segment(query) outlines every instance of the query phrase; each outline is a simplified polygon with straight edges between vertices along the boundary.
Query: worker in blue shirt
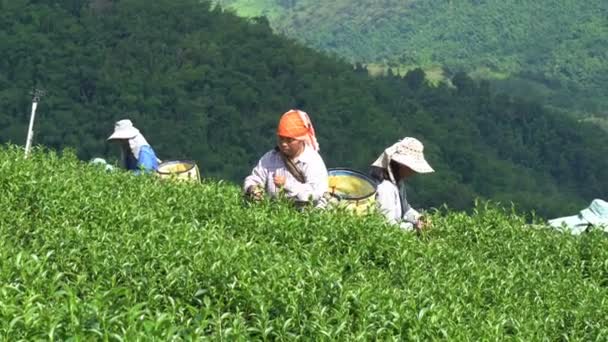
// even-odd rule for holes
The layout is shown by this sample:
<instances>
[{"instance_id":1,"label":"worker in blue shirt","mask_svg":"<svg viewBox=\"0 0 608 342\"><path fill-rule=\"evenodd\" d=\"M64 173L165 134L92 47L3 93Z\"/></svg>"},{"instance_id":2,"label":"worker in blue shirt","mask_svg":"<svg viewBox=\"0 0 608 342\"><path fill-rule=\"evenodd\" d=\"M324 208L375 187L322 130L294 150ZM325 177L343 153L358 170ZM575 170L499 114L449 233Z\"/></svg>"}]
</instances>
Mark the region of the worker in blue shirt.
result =
<instances>
[{"instance_id":1,"label":"worker in blue shirt","mask_svg":"<svg viewBox=\"0 0 608 342\"><path fill-rule=\"evenodd\" d=\"M136 173L156 171L158 167L159 161L153 149L138 129L134 127L131 120L125 119L116 122L113 134L106 140L116 142L120 145L121 151L121 159L123 167Z\"/></svg>"}]
</instances>

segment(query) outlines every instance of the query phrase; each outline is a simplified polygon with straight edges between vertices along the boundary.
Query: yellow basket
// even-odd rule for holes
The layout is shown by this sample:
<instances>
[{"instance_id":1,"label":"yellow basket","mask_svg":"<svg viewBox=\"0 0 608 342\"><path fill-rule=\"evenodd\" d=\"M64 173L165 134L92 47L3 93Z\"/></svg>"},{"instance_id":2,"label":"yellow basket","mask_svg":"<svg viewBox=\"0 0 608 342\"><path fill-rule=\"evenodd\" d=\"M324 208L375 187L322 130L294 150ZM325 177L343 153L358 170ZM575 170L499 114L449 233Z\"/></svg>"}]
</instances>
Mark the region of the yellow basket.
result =
<instances>
[{"instance_id":1,"label":"yellow basket","mask_svg":"<svg viewBox=\"0 0 608 342\"><path fill-rule=\"evenodd\" d=\"M162 178L167 178L188 181L193 181L200 182L200 173L197 165L193 161L179 160L174 161L170 161L164 162L159 165L157 170L157 174Z\"/></svg>"},{"instance_id":2,"label":"yellow basket","mask_svg":"<svg viewBox=\"0 0 608 342\"><path fill-rule=\"evenodd\" d=\"M375 196L377 184L370 178L362 173L354 170L342 168L328 169L329 177L329 193L333 196L329 203L352 210L359 215L375 209Z\"/></svg>"}]
</instances>

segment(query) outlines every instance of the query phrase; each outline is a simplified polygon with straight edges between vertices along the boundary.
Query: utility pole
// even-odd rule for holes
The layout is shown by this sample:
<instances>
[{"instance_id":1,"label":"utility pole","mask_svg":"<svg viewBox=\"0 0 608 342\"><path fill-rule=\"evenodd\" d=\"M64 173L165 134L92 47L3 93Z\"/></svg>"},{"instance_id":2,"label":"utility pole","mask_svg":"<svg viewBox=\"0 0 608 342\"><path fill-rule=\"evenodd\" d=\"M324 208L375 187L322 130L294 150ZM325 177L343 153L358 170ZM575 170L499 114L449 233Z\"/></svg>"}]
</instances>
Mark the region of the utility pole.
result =
<instances>
[{"instance_id":1,"label":"utility pole","mask_svg":"<svg viewBox=\"0 0 608 342\"><path fill-rule=\"evenodd\" d=\"M37 106L40 99L46 93L42 90L38 89L34 89L31 93L33 97L32 104L32 109L31 113L26 142L25 151L25 158L27 158L32 145L33 135L33 127L35 119L35 115Z\"/></svg>"}]
</instances>

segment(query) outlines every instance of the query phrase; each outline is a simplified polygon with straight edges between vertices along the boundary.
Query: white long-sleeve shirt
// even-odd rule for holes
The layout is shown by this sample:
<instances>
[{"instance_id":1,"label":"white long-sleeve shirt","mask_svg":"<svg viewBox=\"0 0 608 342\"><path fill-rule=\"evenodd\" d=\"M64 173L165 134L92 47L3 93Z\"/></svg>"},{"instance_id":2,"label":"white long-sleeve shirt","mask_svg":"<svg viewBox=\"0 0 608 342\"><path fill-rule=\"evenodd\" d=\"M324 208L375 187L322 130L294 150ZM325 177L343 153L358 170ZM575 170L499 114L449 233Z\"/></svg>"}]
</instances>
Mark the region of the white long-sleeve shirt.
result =
<instances>
[{"instance_id":1,"label":"white long-sleeve shirt","mask_svg":"<svg viewBox=\"0 0 608 342\"><path fill-rule=\"evenodd\" d=\"M386 218L389 223L398 225L404 229L411 230L414 226L421 216L421 214L410 206L404 193L403 199L400 196L398 186L388 180L384 180L377 186L376 197L376 204L381 212Z\"/></svg>"},{"instance_id":2,"label":"white long-sleeve shirt","mask_svg":"<svg viewBox=\"0 0 608 342\"><path fill-rule=\"evenodd\" d=\"M324 193L328 191L328 173L324 162L320 155L313 149L307 145L301 155L294 160L295 165L302 173L305 179L304 183L299 182L288 170L280 155L280 152L273 149L265 154L254 168L251 174L245 178L243 188L245 192L252 186L258 185L263 186L267 194L275 198L279 192L279 188L274 183L274 175L284 175L286 180L284 187L285 195L299 202L305 202L311 200L316 203L322 198Z\"/></svg>"}]
</instances>

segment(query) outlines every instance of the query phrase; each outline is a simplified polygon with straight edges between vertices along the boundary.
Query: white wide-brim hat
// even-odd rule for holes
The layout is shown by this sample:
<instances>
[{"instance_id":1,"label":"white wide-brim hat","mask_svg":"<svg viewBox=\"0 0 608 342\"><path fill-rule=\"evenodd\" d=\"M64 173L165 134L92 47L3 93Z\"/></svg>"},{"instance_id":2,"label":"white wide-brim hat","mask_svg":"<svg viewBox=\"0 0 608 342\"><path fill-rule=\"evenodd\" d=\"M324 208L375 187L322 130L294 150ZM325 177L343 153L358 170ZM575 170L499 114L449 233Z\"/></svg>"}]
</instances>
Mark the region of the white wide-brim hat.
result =
<instances>
[{"instance_id":1,"label":"white wide-brim hat","mask_svg":"<svg viewBox=\"0 0 608 342\"><path fill-rule=\"evenodd\" d=\"M134 127L132 122L128 119L123 119L125 120L120 120L115 123L114 131L110 137L109 136L107 140L130 139L135 137L140 134L140 131Z\"/></svg>"},{"instance_id":2,"label":"white wide-brim hat","mask_svg":"<svg viewBox=\"0 0 608 342\"><path fill-rule=\"evenodd\" d=\"M585 231L590 225L608 232L608 203L600 199L594 199L588 207L582 210L576 215L553 219L548 221L549 225L556 228L561 228L565 227L573 234L577 235Z\"/></svg>"},{"instance_id":3,"label":"white wide-brim hat","mask_svg":"<svg viewBox=\"0 0 608 342\"><path fill-rule=\"evenodd\" d=\"M405 154L396 154L391 157L391 159L398 163L406 166L418 173L430 173L434 172L434 170L425 159L422 154L417 155Z\"/></svg>"},{"instance_id":4,"label":"white wide-brim hat","mask_svg":"<svg viewBox=\"0 0 608 342\"><path fill-rule=\"evenodd\" d=\"M418 173L432 173L434 170L425 159L423 151L424 151L424 145L418 140L411 137L406 137L388 148L381 155L372 165L375 166L387 169L390 174L390 169L389 164L391 160L408 167Z\"/></svg>"},{"instance_id":5,"label":"white wide-brim hat","mask_svg":"<svg viewBox=\"0 0 608 342\"><path fill-rule=\"evenodd\" d=\"M583 218L595 226L604 226L608 227L608 203L600 199L594 199L589 206L581 211L580 214Z\"/></svg>"}]
</instances>

